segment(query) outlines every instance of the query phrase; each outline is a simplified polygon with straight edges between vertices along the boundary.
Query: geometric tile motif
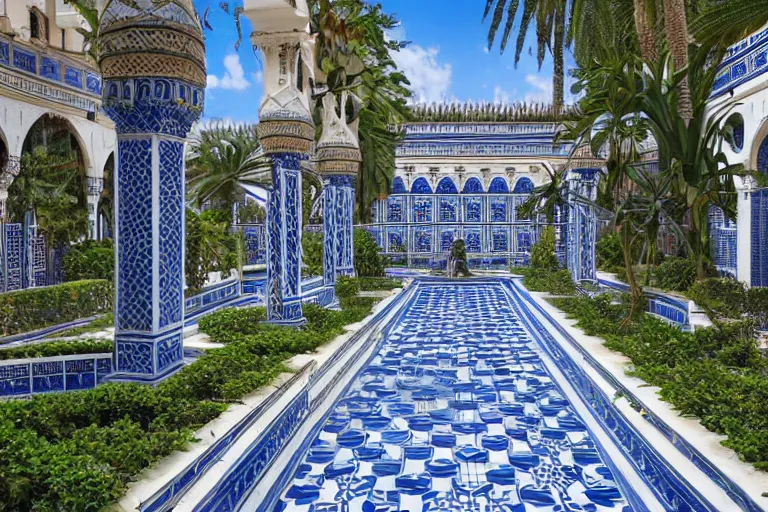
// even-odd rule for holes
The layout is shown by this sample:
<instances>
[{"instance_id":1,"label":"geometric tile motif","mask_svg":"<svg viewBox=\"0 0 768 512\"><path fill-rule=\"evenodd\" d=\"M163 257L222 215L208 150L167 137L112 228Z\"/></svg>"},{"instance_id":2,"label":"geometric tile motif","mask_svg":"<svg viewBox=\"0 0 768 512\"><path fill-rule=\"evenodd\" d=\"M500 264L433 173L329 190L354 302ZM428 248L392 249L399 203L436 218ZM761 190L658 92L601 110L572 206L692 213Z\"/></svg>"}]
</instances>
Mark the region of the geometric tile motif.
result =
<instances>
[{"instance_id":1,"label":"geometric tile motif","mask_svg":"<svg viewBox=\"0 0 768 512\"><path fill-rule=\"evenodd\" d=\"M751 192L751 286L757 286L764 287L768 286L768 188Z\"/></svg>"},{"instance_id":2,"label":"geometric tile motif","mask_svg":"<svg viewBox=\"0 0 768 512\"><path fill-rule=\"evenodd\" d=\"M144 374L153 374L153 342L147 342L118 339L116 343L116 356L117 366L116 371L120 372Z\"/></svg>"},{"instance_id":3,"label":"geometric tile motif","mask_svg":"<svg viewBox=\"0 0 768 512\"><path fill-rule=\"evenodd\" d=\"M177 362L182 361L183 357L182 337L180 333L172 337L164 339L158 342L157 347L157 354L158 362L157 371L161 372L166 368Z\"/></svg>"},{"instance_id":4,"label":"geometric tile motif","mask_svg":"<svg viewBox=\"0 0 768 512\"><path fill-rule=\"evenodd\" d=\"M631 510L583 422L545 368L539 356L541 349L529 336L500 285L452 286L423 286L417 297L335 405L283 494L277 510L450 511L458 510L553 511Z\"/></svg>"},{"instance_id":5,"label":"geometric tile motif","mask_svg":"<svg viewBox=\"0 0 768 512\"><path fill-rule=\"evenodd\" d=\"M0 64L7 65L10 63L10 44L4 41L0 41Z\"/></svg>"},{"instance_id":6,"label":"geometric tile motif","mask_svg":"<svg viewBox=\"0 0 768 512\"><path fill-rule=\"evenodd\" d=\"M119 242L118 249L118 329L151 332L153 311L152 296L152 263L153 257L152 242L152 162L151 141L147 139L119 139L118 192L119 201L118 214Z\"/></svg>"},{"instance_id":7,"label":"geometric tile motif","mask_svg":"<svg viewBox=\"0 0 768 512\"><path fill-rule=\"evenodd\" d=\"M182 300L183 292L182 257L183 244L182 237L182 206L185 202L182 193L183 142L160 140L158 149L159 155L160 193L159 242L159 305L159 329L182 321L183 309Z\"/></svg>"},{"instance_id":8,"label":"geometric tile motif","mask_svg":"<svg viewBox=\"0 0 768 512\"><path fill-rule=\"evenodd\" d=\"M83 85L83 71L66 65L64 79L67 84L77 88L82 89Z\"/></svg>"},{"instance_id":9,"label":"geometric tile motif","mask_svg":"<svg viewBox=\"0 0 768 512\"><path fill-rule=\"evenodd\" d=\"M301 206L302 199L301 176L300 171L283 169L285 188L285 205L284 203L286 259L284 272L286 277L284 291L286 297L296 297L300 294L301 266Z\"/></svg>"},{"instance_id":10,"label":"geometric tile motif","mask_svg":"<svg viewBox=\"0 0 768 512\"><path fill-rule=\"evenodd\" d=\"M30 73L36 74L37 70L37 55L33 53L22 50L17 46L14 47L13 56L14 66Z\"/></svg>"},{"instance_id":11,"label":"geometric tile motif","mask_svg":"<svg viewBox=\"0 0 768 512\"><path fill-rule=\"evenodd\" d=\"M273 159L272 174L272 189L268 195L267 216L267 239L268 243L267 258L267 307L269 320L283 320L282 265L282 241L284 234L282 189L284 176Z\"/></svg>"},{"instance_id":12,"label":"geometric tile motif","mask_svg":"<svg viewBox=\"0 0 768 512\"><path fill-rule=\"evenodd\" d=\"M45 78L60 81L61 79L61 66L59 61L43 56L41 62L40 75Z\"/></svg>"}]
</instances>

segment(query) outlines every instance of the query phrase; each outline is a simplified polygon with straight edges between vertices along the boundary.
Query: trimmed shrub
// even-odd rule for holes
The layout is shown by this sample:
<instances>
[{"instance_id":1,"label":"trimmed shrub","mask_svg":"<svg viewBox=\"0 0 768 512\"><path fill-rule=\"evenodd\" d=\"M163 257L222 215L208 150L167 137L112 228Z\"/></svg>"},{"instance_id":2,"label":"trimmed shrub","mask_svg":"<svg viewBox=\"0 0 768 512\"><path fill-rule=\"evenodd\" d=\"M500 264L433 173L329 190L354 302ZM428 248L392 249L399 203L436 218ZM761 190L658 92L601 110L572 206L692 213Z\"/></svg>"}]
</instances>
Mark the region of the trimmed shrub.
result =
<instances>
[{"instance_id":1,"label":"trimmed shrub","mask_svg":"<svg viewBox=\"0 0 768 512\"><path fill-rule=\"evenodd\" d=\"M113 246L111 241L100 242L88 240L74 246L63 258L62 265L64 281L70 282L74 281L98 279L113 280L114 276L115 258Z\"/></svg>"},{"instance_id":2,"label":"trimmed shrub","mask_svg":"<svg viewBox=\"0 0 768 512\"><path fill-rule=\"evenodd\" d=\"M531 266L536 269L547 270L554 270L559 268L560 264L555 252L555 234L553 226L547 226L542 230L540 240L532 246L530 255L531 259Z\"/></svg>"},{"instance_id":3,"label":"trimmed shrub","mask_svg":"<svg viewBox=\"0 0 768 512\"><path fill-rule=\"evenodd\" d=\"M746 288L741 282L726 278L721 279L709 278L694 283L687 291L687 296L703 309L713 318L740 318L743 311L746 295Z\"/></svg>"},{"instance_id":4,"label":"trimmed shrub","mask_svg":"<svg viewBox=\"0 0 768 512\"><path fill-rule=\"evenodd\" d=\"M346 276L338 276L335 288L336 296L340 299L355 297L360 291L360 282L354 278Z\"/></svg>"},{"instance_id":5,"label":"trimmed shrub","mask_svg":"<svg viewBox=\"0 0 768 512\"><path fill-rule=\"evenodd\" d=\"M555 295L572 295L576 293L576 288L569 271L565 269L553 271L535 268L526 268L522 269L513 269L514 272L524 275L523 283L529 291L540 292L546 292Z\"/></svg>"},{"instance_id":6,"label":"trimmed shrub","mask_svg":"<svg viewBox=\"0 0 768 512\"><path fill-rule=\"evenodd\" d=\"M3 335L22 333L111 311L113 298L113 286L111 281L101 280L91 280L89 281L79 281L46 287L28 289L0 294L0 327Z\"/></svg>"},{"instance_id":7,"label":"trimmed shrub","mask_svg":"<svg viewBox=\"0 0 768 512\"><path fill-rule=\"evenodd\" d=\"M609 297L600 296L596 299L581 297L552 300L553 304L578 320L578 324L587 334L604 337L606 346L629 357L632 362L630 373L659 388L661 398L671 403L681 415L697 417L707 429L728 437L722 444L735 450L742 460L752 463L757 469L768 470L768 402L764 399L768 391L768 381L764 378L768 369L768 359L760 350L754 337L753 321L745 321L725 324L688 333L649 315L643 315L628 323L623 330L617 328L629 312L627 304L612 304Z\"/></svg>"},{"instance_id":8,"label":"trimmed shrub","mask_svg":"<svg viewBox=\"0 0 768 512\"><path fill-rule=\"evenodd\" d=\"M402 280L397 278L379 277L380 278L372 277L363 277L358 279L361 291L369 291L390 290L404 286L403 285Z\"/></svg>"},{"instance_id":9,"label":"trimmed shrub","mask_svg":"<svg viewBox=\"0 0 768 512\"><path fill-rule=\"evenodd\" d=\"M603 236L597 241L596 248L597 267L601 270L614 273L617 268L623 268L625 265L624 260L623 249L619 235L615 233L610 233Z\"/></svg>"},{"instance_id":10,"label":"trimmed shrub","mask_svg":"<svg viewBox=\"0 0 768 512\"><path fill-rule=\"evenodd\" d=\"M354 265L356 275L362 277L381 277L385 276L385 259L379 255L381 250L376 241L375 237L367 231L359 228L354 230Z\"/></svg>"},{"instance_id":11,"label":"trimmed shrub","mask_svg":"<svg viewBox=\"0 0 768 512\"><path fill-rule=\"evenodd\" d=\"M302 253L303 275L309 277L323 275L323 260L324 248L323 233L318 233L307 232L302 234Z\"/></svg>"},{"instance_id":12,"label":"trimmed shrub","mask_svg":"<svg viewBox=\"0 0 768 512\"><path fill-rule=\"evenodd\" d=\"M137 384L111 383L86 391L34 396L30 400L0 402L0 510L102 510L121 496L127 485L144 469L161 458L185 447L193 438L193 432L222 413L229 405L221 401L234 401L270 382L284 369L281 362L291 355L315 349L343 332L343 326L363 318L370 310L372 300L350 299L350 310L330 311L314 305L304 305L308 324L299 329L254 322L263 316L263 308L232 309L216 313L217 319L208 324L223 332L224 321L230 321L239 328L229 327L233 338L225 347L208 352L156 387ZM238 333L240 328L250 329L248 334Z\"/></svg>"},{"instance_id":13,"label":"trimmed shrub","mask_svg":"<svg viewBox=\"0 0 768 512\"><path fill-rule=\"evenodd\" d=\"M84 341L76 341L54 341L4 349L0 347L0 360L47 357L65 355L103 353L112 352L113 348L113 342L108 340Z\"/></svg>"},{"instance_id":14,"label":"trimmed shrub","mask_svg":"<svg viewBox=\"0 0 768 512\"><path fill-rule=\"evenodd\" d=\"M695 282L697 274L695 261L689 258L667 257L662 262L655 271L656 283L659 288L666 290L683 292L689 289L691 285Z\"/></svg>"},{"instance_id":15,"label":"trimmed shrub","mask_svg":"<svg viewBox=\"0 0 768 512\"><path fill-rule=\"evenodd\" d=\"M207 315L200 319L198 322L199 329L210 336L212 341L220 343L226 343L235 339L242 335L255 334L261 330L263 321L267 318L265 307L249 307L247 308L226 308Z\"/></svg>"}]
</instances>

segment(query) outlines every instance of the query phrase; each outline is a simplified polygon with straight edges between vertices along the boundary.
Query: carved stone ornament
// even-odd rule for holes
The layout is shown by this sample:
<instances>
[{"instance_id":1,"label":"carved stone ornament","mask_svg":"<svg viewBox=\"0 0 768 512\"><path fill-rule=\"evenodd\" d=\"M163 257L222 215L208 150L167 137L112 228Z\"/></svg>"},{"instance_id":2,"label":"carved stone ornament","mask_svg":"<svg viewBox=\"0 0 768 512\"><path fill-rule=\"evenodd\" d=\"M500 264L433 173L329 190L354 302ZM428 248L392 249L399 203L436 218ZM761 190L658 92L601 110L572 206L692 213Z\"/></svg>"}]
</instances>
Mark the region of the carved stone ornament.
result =
<instances>
[{"instance_id":1,"label":"carved stone ornament","mask_svg":"<svg viewBox=\"0 0 768 512\"><path fill-rule=\"evenodd\" d=\"M347 96L346 90L341 97L340 116L336 111L336 98L334 94L328 92L323 98L323 128L321 137L317 144L316 158L319 172L324 175L357 175L362 158L355 135L346 123L346 113L345 108Z\"/></svg>"},{"instance_id":2,"label":"carved stone ornament","mask_svg":"<svg viewBox=\"0 0 768 512\"><path fill-rule=\"evenodd\" d=\"M145 77L159 77L183 80L197 87L206 87L205 51L201 28L191 0L172 0L161 2L150 0L107 0L100 21L99 30L101 50L99 61L104 80Z\"/></svg>"},{"instance_id":3,"label":"carved stone ornament","mask_svg":"<svg viewBox=\"0 0 768 512\"><path fill-rule=\"evenodd\" d=\"M309 152L314 136L314 126L309 107L309 100L303 83L299 83L301 77L299 65L304 76L312 72L312 67L305 64L311 61L313 40L306 32L291 32L271 33L255 32L251 37L253 45L261 50L265 69L264 96L259 113L260 122L257 127L258 134L265 152Z\"/></svg>"}]
</instances>

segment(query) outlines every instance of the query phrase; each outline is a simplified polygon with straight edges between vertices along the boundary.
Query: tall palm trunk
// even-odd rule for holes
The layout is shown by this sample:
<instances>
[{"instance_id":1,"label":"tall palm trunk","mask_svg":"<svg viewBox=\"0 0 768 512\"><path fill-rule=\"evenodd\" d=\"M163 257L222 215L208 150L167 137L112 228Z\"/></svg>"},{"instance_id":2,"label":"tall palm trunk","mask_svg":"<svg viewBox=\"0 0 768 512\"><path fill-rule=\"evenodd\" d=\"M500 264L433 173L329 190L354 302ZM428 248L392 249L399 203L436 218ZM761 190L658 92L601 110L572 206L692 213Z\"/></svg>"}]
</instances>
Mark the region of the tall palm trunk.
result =
<instances>
[{"instance_id":1,"label":"tall palm trunk","mask_svg":"<svg viewBox=\"0 0 768 512\"><path fill-rule=\"evenodd\" d=\"M642 59L648 62L655 62L659 56L654 32L649 23L645 2L647 0L634 0L634 18Z\"/></svg>"},{"instance_id":2,"label":"tall palm trunk","mask_svg":"<svg viewBox=\"0 0 768 512\"><path fill-rule=\"evenodd\" d=\"M565 7L564 2L557 5L555 14L554 27L553 68L553 106L556 112L561 112L564 104L564 59Z\"/></svg>"},{"instance_id":3,"label":"tall palm trunk","mask_svg":"<svg viewBox=\"0 0 768 512\"><path fill-rule=\"evenodd\" d=\"M665 23L665 32L669 48L677 71L688 66L688 31L685 4L684 0L663 0ZM680 95L678 103L678 110L687 125L693 115L693 109L688 79L686 76L680 86Z\"/></svg>"}]
</instances>

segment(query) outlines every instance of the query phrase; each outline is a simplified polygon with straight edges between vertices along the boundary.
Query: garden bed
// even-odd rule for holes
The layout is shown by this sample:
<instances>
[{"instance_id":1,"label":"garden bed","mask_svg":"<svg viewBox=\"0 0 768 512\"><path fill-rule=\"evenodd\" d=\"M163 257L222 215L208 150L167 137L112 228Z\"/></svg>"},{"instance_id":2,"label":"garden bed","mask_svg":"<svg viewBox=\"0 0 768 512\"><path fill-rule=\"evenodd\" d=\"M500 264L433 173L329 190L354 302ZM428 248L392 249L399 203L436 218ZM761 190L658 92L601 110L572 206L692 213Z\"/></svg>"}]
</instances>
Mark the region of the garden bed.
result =
<instances>
[{"instance_id":1,"label":"garden bed","mask_svg":"<svg viewBox=\"0 0 768 512\"><path fill-rule=\"evenodd\" d=\"M187 446L196 430L218 416L233 402L269 383L285 369L284 361L293 355L313 350L344 332L344 325L358 322L367 316L375 301L371 299L357 298L343 301L343 311L328 311L312 305L304 305L308 324L297 330L252 321L265 315L262 308L227 310L211 314L201 321L201 330L207 331L213 341L226 346L207 353L155 388L137 384L107 384L88 391L39 396L26 401L0 402L0 444L8 448L0 451L0 502L10 510L99 510L120 497L128 484L143 470L159 459Z\"/></svg>"}]
</instances>

